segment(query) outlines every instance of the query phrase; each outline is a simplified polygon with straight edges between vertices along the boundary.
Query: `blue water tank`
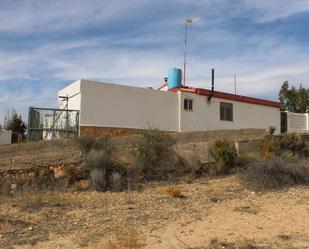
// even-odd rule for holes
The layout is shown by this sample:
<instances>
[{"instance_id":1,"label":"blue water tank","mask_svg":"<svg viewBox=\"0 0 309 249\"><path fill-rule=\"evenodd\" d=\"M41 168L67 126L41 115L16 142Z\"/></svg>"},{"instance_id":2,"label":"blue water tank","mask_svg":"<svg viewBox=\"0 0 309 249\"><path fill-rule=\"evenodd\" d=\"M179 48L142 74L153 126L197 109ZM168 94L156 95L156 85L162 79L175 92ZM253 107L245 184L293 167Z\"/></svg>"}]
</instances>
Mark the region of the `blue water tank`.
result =
<instances>
[{"instance_id":1,"label":"blue water tank","mask_svg":"<svg viewBox=\"0 0 309 249\"><path fill-rule=\"evenodd\" d=\"M170 68L168 72L168 89L171 89L177 87L181 87L182 85L182 73L181 69L175 68Z\"/></svg>"}]
</instances>

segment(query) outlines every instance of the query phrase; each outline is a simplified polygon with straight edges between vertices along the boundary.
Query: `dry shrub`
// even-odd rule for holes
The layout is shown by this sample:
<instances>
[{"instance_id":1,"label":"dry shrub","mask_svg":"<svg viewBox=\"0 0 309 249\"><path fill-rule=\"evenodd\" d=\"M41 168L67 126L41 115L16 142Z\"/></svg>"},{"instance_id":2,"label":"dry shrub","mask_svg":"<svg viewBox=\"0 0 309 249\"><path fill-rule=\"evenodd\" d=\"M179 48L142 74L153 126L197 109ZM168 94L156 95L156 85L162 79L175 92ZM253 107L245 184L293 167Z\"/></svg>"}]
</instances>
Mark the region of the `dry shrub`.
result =
<instances>
[{"instance_id":1,"label":"dry shrub","mask_svg":"<svg viewBox=\"0 0 309 249\"><path fill-rule=\"evenodd\" d=\"M142 132L143 140L135 145L136 159L137 168L146 180L166 180L170 174L175 175L181 172L185 168L183 163L174 150L173 146L176 142L170 135L166 133L156 129L149 129Z\"/></svg>"},{"instance_id":2,"label":"dry shrub","mask_svg":"<svg viewBox=\"0 0 309 249\"><path fill-rule=\"evenodd\" d=\"M174 187L170 186L168 187L167 187L165 191L166 191L167 194L175 198L181 198L185 196L182 193L181 189L178 187Z\"/></svg>"},{"instance_id":3,"label":"dry shrub","mask_svg":"<svg viewBox=\"0 0 309 249\"><path fill-rule=\"evenodd\" d=\"M90 181L88 180L82 179L84 180L81 180L77 181L72 184L72 189L75 191L85 191L89 189L90 187Z\"/></svg>"},{"instance_id":4,"label":"dry shrub","mask_svg":"<svg viewBox=\"0 0 309 249\"><path fill-rule=\"evenodd\" d=\"M209 196L209 200L213 202L218 203L223 201L227 199L227 192L223 189L215 189L210 191L208 191L210 192L206 194Z\"/></svg>"},{"instance_id":5,"label":"dry shrub","mask_svg":"<svg viewBox=\"0 0 309 249\"><path fill-rule=\"evenodd\" d=\"M112 148L109 140L107 136L97 139L89 137L76 138L76 141L80 149L84 155L88 154L92 149L101 150L102 150L103 147L106 151L111 152L112 150Z\"/></svg>"},{"instance_id":6,"label":"dry shrub","mask_svg":"<svg viewBox=\"0 0 309 249\"><path fill-rule=\"evenodd\" d=\"M271 247L267 246L260 246L247 242L241 242L237 243L231 242L219 241L216 239L212 239L208 246L207 247L197 248L189 248L192 249L203 249L201 248L210 249L249 249L271 249Z\"/></svg>"},{"instance_id":7,"label":"dry shrub","mask_svg":"<svg viewBox=\"0 0 309 249\"><path fill-rule=\"evenodd\" d=\"M285 153L290 153L293 155L297 155L302 157L306 157L309 156L309 149L304 140L303 136L300 134L286 134L277 136L269 135L268 135L264 137L260 144L260 150L263 157L268 158L275 155L279 156Z\"/></svg>"},{"instance_id":8,"label":"dry shrub","mask_svg":"<svg viewBox=\"0 0 309 249\"><path fill-rule=\"evenodd\" d=\"M142 242L142 238L141 237L138 230L136 228L132 228L126 229L121 227L117 227L116 229L115 236L114 238L107 241L106 249L140 249L145 247L145 243Z\"/></svg>"},{"instance_id":9,"label":"dry shrub","mask_svg":"<svg viewBox=\"0 0 309 249\"><path fill-rule=\"evenodd\" d=\"M68 181L68 184L73 184L77 181L87 178L87 177L89 173L85 167L82 167L74 165L67 165L63 168Z\"/></svg>"},{"instance_id":10,"label":"dry shrub","mask_svg":"<svg viewBox=\"0 0 309 249\"><path fill-rule=\"evenodd\" d=\"M210 169L209 170L211 174L219 175L222 174L228 174L231 170L233 168L236 166L237 158L237 152L234 143L226 140L218 140L210 147L209 152L210 156L214 159L214 163L210 165Z\"/></svg>"},{"instance_id":11,"label":"dry shrub","mask_svg":"<svg viewBox=\"0 0 309 249\"><path fill-rule=\"evenodd\" d=\"M290 186L298 184L309 184L309 161L295 157L284 156L280 157L273 157L266 159L257 159L253 161L244 169L240 170L240 178L244 181L250 186L255 189L261 190L266 189L278 189L286 186Z\"/></svg>"},{"instance_id":12,"label":"dry shrub","mask_svg":"<svg viewBox=\"0 0 309 249\"><path fill-rule=\"evenodd\" d=\"M221 248L230 249L236 249L236 247L234 243L229 243L220 241L220 242L216 239L212 239L208 246L208 247L205 248L210 249L223 249Z\"/></svg>"},{"instance_id":13,"label":"dry shrub","mask_svg":"<svg viewBox=\"0 0 309 249\"><path fill-rule=\"evenodd\" d=\"M106 188L107 182L107 176L106 172L108 167L111 167L110 155L107 154L104 150L99 151L101 150L92 149L87 155L85 160L86 162L86 166L89 168L90 172L90 178L91 184L95 190L103 190Z\"/></svg>"},{"instance_id":14,"label":"dry shrub","mask_svg":"<svg viewBox=\"0 0 309 249\"><path fill-rule=\"evenodd\" d=\"M112 154L114 149L108 138L109 137L103 137L99 139L86 138L82 138L78 140L80 148L84 156L86 169L88 170L88 175L92 188L96 190L101 191L105 190L114 186L116 186L117 190L121 189L122 184L121 179L126 175L126 171L122 165L117 162L112 158ZM115 184L113 176L117 173L119 176L117 180L121 182L119 184Z\"/></svg>"},{"instance_id":15,"label":"dry shrub","mask_svg":"<svg viewBox=\"0 0 309 249\"><path fill-rule=\"evenodd\" d=\"M0 176L0 196L3 195L10 195L11 193L11 179L10 181L9 177L5 176Z\"/></svg>"}]
</instances>

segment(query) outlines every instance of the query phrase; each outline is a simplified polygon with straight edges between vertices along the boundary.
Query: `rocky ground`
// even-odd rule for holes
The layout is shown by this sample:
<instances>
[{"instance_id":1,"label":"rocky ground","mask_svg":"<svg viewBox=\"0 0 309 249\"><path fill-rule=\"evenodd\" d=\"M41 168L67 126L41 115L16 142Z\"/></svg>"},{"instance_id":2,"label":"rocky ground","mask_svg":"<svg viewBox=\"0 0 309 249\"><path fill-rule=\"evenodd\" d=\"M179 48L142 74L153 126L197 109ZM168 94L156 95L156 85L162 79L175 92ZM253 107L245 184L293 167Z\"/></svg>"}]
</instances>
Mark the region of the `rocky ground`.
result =
<instances>
[{"instance_id":1,"label":"rocky ground","mask_svg":"<svg viewBox=\"0 0 309 249\"><path fill-rule=\"evenodd\" d=\"M197 249L210 248L309 248L309 188L301 186L273 192L254 192L243 185L235 175L217 179L203 178L192 182L173 184L165 182L144 184L138 191L118 192L73 192L19 193L9 197L0 196L0 248L121 248L118 244L135 237L135 248L171 248L193 248ZM173 197L166 192L167 187L171 185L182 193L179 197Z\"/></svg>"}]
</instances>

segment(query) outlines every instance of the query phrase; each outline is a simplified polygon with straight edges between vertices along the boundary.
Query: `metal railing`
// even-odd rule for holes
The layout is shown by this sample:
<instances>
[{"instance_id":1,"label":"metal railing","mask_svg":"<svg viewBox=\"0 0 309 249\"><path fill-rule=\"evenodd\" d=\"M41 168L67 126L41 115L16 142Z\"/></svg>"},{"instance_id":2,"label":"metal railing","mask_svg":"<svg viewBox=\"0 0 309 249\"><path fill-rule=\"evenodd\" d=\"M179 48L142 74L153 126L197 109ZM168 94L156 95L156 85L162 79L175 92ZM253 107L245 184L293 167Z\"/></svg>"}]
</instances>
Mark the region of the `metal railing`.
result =
<instances>
[{"instance_id":1,"label":"metal railing","mask_svg":"<svg viewBox=\"0 0 309 249\"><path fill-rule=\"evenodd\" d=\"M75 110L68 110L67 107L62 109L42 108L30 107L28 115L27 139L31 141L46 140L57 139L57 138L78 136L79 116L79 111Z\"/></svg>"}]
</instances>

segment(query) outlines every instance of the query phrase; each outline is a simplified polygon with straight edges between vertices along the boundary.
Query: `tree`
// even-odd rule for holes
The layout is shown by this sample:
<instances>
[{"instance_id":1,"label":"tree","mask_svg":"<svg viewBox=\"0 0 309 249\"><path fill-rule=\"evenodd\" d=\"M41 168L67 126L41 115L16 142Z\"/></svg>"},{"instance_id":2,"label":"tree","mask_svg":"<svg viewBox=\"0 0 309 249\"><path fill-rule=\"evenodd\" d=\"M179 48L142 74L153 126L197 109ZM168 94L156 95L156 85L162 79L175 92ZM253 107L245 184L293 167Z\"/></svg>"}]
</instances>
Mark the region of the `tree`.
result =
<instances>
[{"instance_id":1,"label":"tree","mask_svg":"<svg viewBox=\"0 0 309 249\"><path fill-rule=\"evenodd\" d=\"M291 111L298 113L304 113L306 112L308 107L309 107L309 89L304 88L301 83L298 89L294 86L290 87L288 81L285 81L282 85L280 89L279 95L279 99L281 103L281 108L284 109L288 109Z\"/></svg>"},{"instance_id":2,"label":"tree","mask_svg":"<svg viewBox=\"0 0 309 249\"><path fill-rule=\"evenodd\" d=\"M12 108L11 112L9 111L7 111L7 112L4 119L4 129L13 131L12 132L12 133L19 134L23 136L26 130L26 126L25 122L22 119L21 115L19 114Z\"/></svg>"}]
</instances>

